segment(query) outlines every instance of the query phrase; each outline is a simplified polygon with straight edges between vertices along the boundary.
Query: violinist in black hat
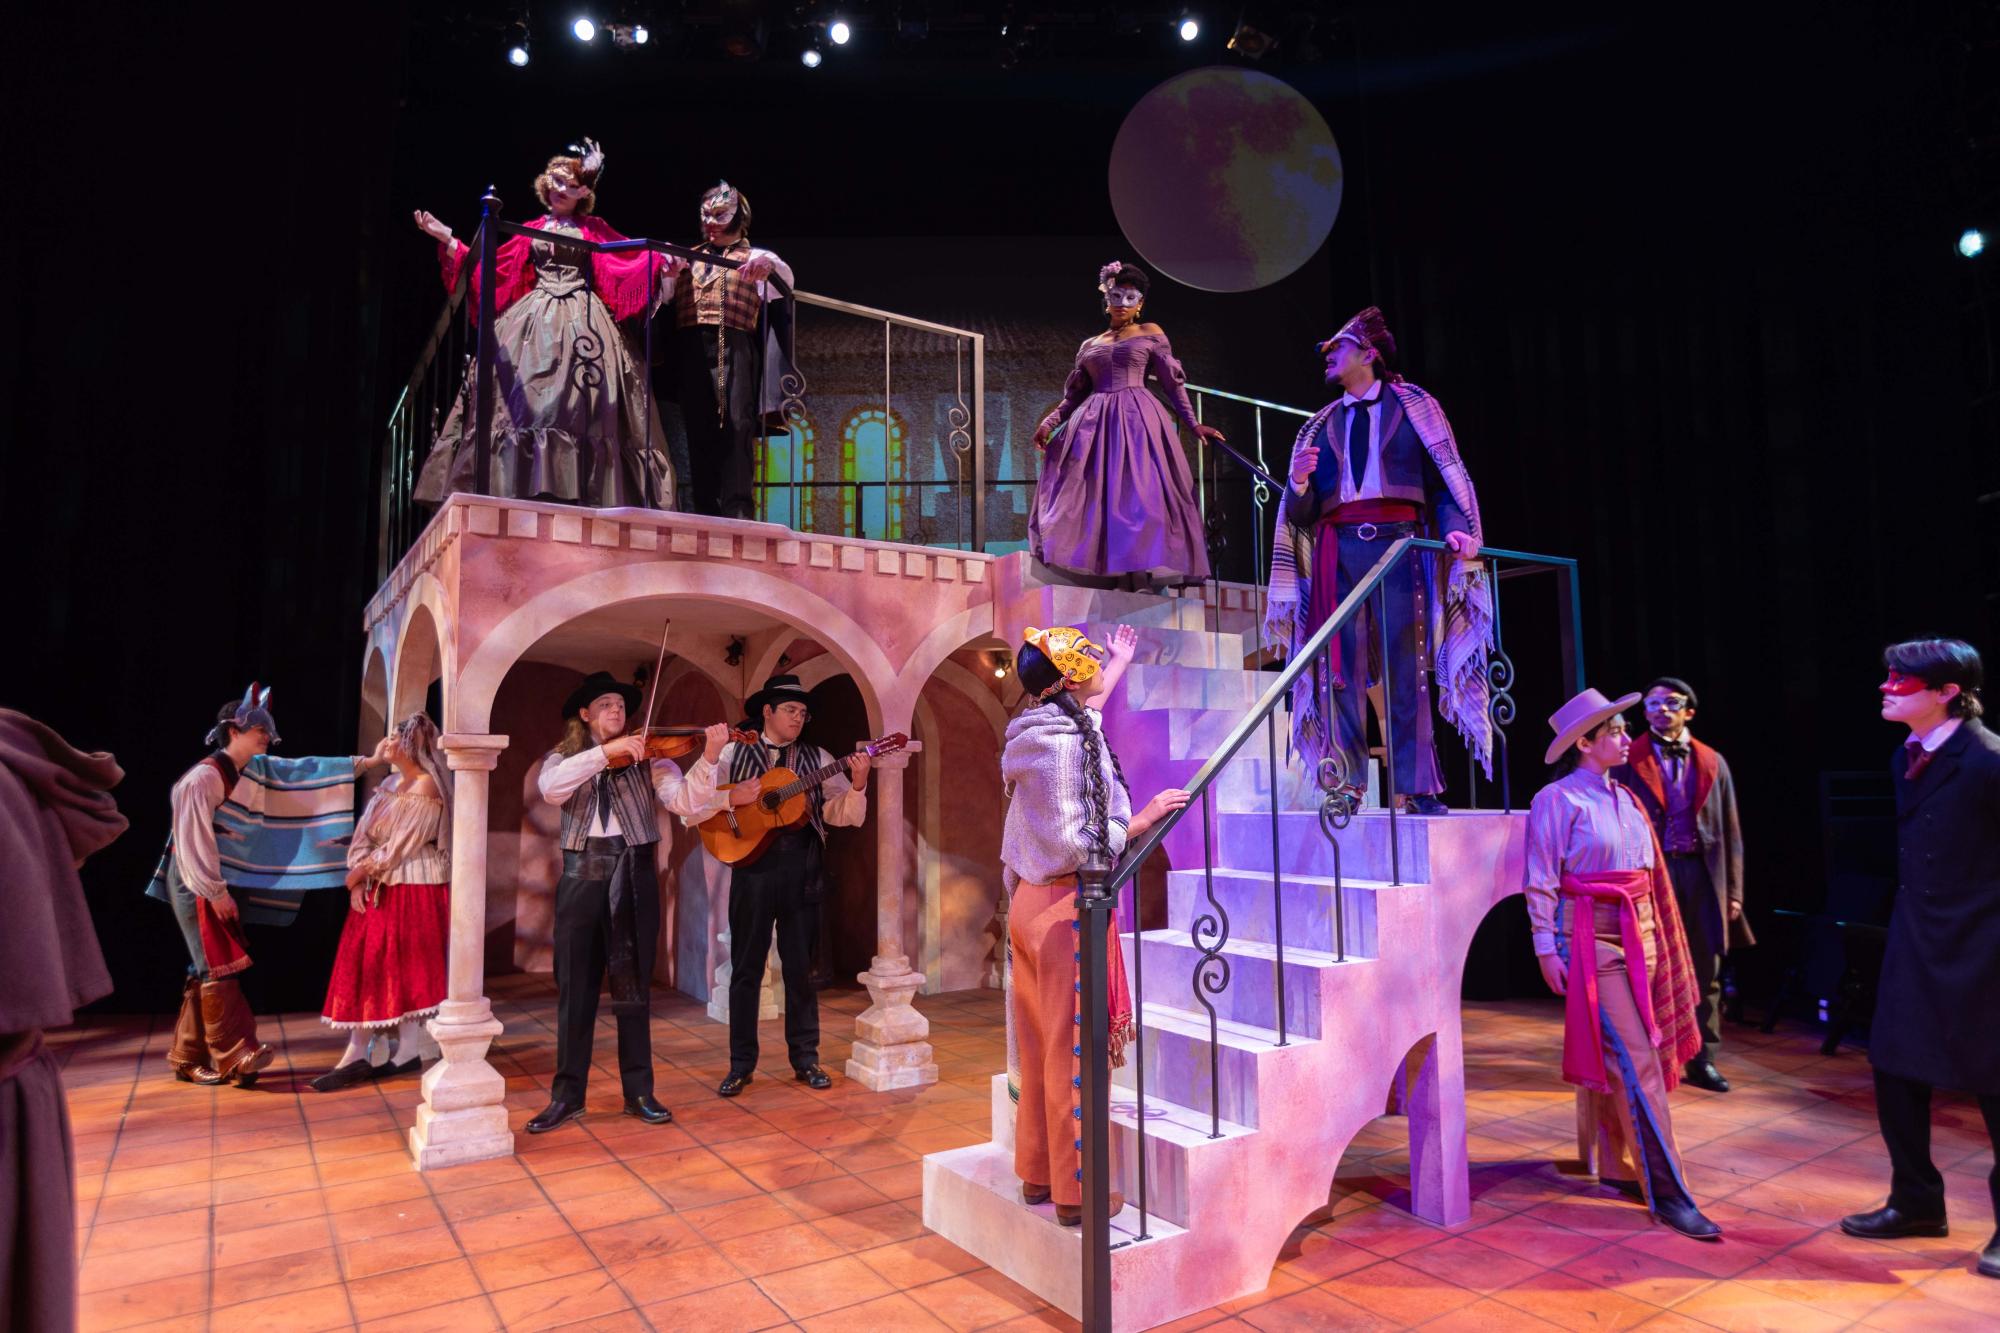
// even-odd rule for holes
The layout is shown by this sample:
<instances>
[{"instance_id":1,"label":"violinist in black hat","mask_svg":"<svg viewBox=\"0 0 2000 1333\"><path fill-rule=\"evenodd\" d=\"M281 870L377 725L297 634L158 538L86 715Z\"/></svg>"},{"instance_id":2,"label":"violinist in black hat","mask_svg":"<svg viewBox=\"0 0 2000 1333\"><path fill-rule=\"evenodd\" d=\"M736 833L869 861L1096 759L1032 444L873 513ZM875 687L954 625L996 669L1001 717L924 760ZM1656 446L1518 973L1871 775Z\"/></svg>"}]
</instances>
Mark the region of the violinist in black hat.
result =
<instances>
[{"instance_id":1,"label":"violinist in black hat","mask_svg":"<svg viewBox=\"0 0 2000 1333\"><path fill-rule=\"evenodd\" d=\"M783 976L787 1051L795 1078L816 1090L830 1087L831 1079L818 1062L819 1024L817 997L809 982L809 959L823 893L822 863L827 827L861 825L866 815L865 787L871 759L858 752L843 759L845 770L808 789L807 819L797 827L781 830L755 860L732 867L728 915L731 936L730 1069L717 1090L724 1097L737 1096L757 1068L759 991L774 933ZM811 716L812 696L793 675L774 675L746 702L746 729L759 732L755 746L732 741L723 746L712 772L698 763L688 776L713 786L730 785L716 794L707 813L751 803L758 795L758 779L773 767L804 775L835 764L828 752L799 739Z\"/></svg>"},{"instance_id":2,"label":"violinist in black hat","mask_svg":"<svg viewBox=\"0 0 2000 1333\"><path fill-rule=\"evenodd\" d=\"M714 796L711 778L728 733L722 724L706 729L704 756L685 777L672 759L647 760L643 734L627 735L628 717L640 705L639 689L597 671L564 700L565 737L542 764L538 781L542 799L560 807L563 869L555 894L554 963L558 989L557 1064L549 1106L525 1126L530 1133L545 1133L583 1114L600 989L609 973L625 1113L655 1125L670 1122L672 1113L655 1099L650 1032L650 983L660 923L656 859L666 839L657 808L690 818L704 813Z\"/></svg>"}]
</instances>

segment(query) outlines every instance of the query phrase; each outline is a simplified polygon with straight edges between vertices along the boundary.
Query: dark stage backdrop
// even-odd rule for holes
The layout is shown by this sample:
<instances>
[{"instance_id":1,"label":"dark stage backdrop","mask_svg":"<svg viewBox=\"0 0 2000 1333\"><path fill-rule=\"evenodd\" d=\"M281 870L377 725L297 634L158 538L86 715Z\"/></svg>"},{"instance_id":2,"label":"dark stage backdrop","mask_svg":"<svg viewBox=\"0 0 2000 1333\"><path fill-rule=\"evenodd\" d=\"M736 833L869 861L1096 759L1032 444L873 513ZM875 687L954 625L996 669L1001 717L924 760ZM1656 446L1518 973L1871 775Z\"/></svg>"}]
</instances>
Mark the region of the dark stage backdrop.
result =
<instances>
[{"instance_id":1,"label":"dark stage backdrop","mask_svg":"<svg viewBox=\"0 0 2000 1333\"><path fill-rule=\"evenodd\" d=\"M1121 117L1145 90L1201 56L1144 48L1111 62L947 67L884 51L831 60L822 70L568 52L545 40L525 75L483 46L444 43L431 12L372 5L305 20L206 8L198 18L114 4L103 21L24 31L4 59L20 112L5 370L4 537L13 586L0 698L120 757L133 830L85 871L122 1009L167 1007L182 961L166 910L137 896L165 834L167 786L192 761L214 706L254 676L273 682L289 753L341 752L355 741L360 608L371 589L379 424L441 299L431 249L409 222L425 206L468 234L487 183L523 218L540 160L584 132L610 149L601 213L626 232L687 236L699 188L725 174L755 201L761 239L794 256L810 290L999 330L1023 382L995 385L1011 404L1051 401L1076 341L1092 329L1094 267L1118 252L1103 171ZM1917 630L1963 634L1994 650L1975 492L1994 487L1961 325L1975 270L1952 254L1964 140L1955 32L1871 5L1761 6L1720 26L1683 27L1657 16L1389 4L1350 7L1323 63L1270 66L1315 100L1339 139L1348 172L1343 213L1321 255L1277 289L1237 298L1160 285L1153 304L1198 378L1278 401L1315 405L1310 343L1364 303L1381 304L1404 346L1406 369L1448 408L1480 489L1491 541L1582 559L1590 681L1614 692L1675 672L1702 692L1697 731L1731 756L1745 810L1752 904L1814 907L1823 895L1818 773L1879 767L1897 738L1873 716L1878 646ZM252 998L267 1006L316 1006L331 953L338 902L260 944ZM1514 787L1523 798L1539 782L1540 720L1559 702L1526 611L1509 636L1524 673ZM1520 933L1495 927L1477 949L1468 989L1496 995L1533 984ZM1227 557L1241 573L1252 543L1235 532Z\"/></svg>"}]
</instances>

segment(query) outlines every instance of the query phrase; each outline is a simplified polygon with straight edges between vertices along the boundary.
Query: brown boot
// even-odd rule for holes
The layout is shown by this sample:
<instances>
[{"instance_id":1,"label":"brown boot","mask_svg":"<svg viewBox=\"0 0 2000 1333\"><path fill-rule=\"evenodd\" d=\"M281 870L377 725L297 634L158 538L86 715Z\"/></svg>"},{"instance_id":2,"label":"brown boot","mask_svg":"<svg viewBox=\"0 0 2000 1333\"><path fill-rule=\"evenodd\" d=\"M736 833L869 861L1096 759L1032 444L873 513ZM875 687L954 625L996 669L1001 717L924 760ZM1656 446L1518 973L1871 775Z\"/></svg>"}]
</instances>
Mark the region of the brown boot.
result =
<instances>
[{"instance_id":1,"label":"brown boot","mask_svg":"<svg viewBox=\"0 0 2000 1333\"><path fill-rule=\"evenodd\" d=\"M1081 1226L1083 1219L1083 1206L1057 1203L1056 1213L1059 1224L1066 1227ZM1113 1191L1109 1197L1109 1215L1115 1218L1125 1205L1125 1199L1121 1192Z\"/></svg>"},{"instance_id":2,"label":"brown boot","mask_svg":"<svg viewBox=\"0 0 2000 1333\"><path fill-rule=\"evenodd\" d=\"M197 976L189 975L186 980L171 1047L166 1059L179 1080L211 1085L220 1081L210 1063L210 1055L203 1028L201 1006L201 982Z\"/></svg>"},{"instance_id":3,"label":"brown boot","mask_svg":"<svg viewBox=\"0 0 2000 1333\"><path fill-rule=\"evenodd\" d=\"M255 1018L242 996L238 982L231 978L202 982L201 987L202 1016L211 1057L211 1065L219 1081L233 1081L243 1087L253 1086L261 1070L270 1064L276 1053L272 1047L257 1040Z\"/></svg>"}]
</instances>

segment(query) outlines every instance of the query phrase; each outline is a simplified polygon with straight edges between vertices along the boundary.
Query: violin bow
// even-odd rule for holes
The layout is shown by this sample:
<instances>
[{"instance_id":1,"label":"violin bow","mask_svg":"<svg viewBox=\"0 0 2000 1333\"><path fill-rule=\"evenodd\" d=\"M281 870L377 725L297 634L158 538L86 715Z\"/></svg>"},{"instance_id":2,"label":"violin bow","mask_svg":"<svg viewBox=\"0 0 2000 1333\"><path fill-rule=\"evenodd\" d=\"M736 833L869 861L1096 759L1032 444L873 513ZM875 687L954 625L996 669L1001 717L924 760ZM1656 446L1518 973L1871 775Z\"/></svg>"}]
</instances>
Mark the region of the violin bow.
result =
<instances>
[{"instance_id":1,"label":"violin bow","mask_svg":"<svg viewBox=\"0 0 2000 1333\"><path fill-rule=\"evenodd\" d=\"M653 675L649 684L649 694L642 724L638 734L642 740L649 736L657 702L657 696L663 668L671 622L670 618L663 623L662 639Z\"/></svg>"}]
</instances>

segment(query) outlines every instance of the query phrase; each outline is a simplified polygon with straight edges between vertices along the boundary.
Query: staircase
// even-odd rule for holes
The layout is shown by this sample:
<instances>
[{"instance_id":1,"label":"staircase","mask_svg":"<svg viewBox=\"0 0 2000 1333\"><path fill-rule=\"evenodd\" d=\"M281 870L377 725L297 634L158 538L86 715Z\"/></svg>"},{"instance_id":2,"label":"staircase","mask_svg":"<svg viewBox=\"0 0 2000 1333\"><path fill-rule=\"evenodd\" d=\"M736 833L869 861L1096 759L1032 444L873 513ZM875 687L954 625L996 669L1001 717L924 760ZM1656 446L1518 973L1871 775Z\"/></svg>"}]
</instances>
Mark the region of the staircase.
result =
<instances>
[{"instance_id":1,"label":"staircase","mask_svg":"<svg viewBox=\"0 0 2000 1333\"><path fill-rule=\"evenodd\" d=\"M1168 837L1167 927L1123 936L1142 1019L1146 1116L1140 1137L1135 1058L1117 1072L1111 1116L1116 1185L1129 1201L1111 1225L1115 1328L1145 1329L1264 1288L1286 1238L1304 1217L1325 1205L1342 1152L1400 1088L1409 1117L1412 1211L1442 1225L1469 1215L1459 996L1464 955L1486 911L1521 885L1525 816L1478 812L1393 821L1402 882L1393 885L1388 813L1366 807L1329 841L1318 820L1318 792L1277 735L1275 772L1266 740L1252 738L1213 787L1214 870L1206 873L1201 812L1193 808ZM1258 640L1251 590L1224 586L1220 606L1197 599L1030 585L1005 592L1007 635L1025 625L1082 624L1099 641L1118 622L1139 629L1140 646L1105 719L1138 803L1163 786L1185 785L1276 677L1242 668ZM1024 1207L1012 1169L1013 1114L1002 1071L993 1078L993 1140L924 1159L924 1223L1073 1316L1081 1315L1081 1232L1057 1226L1052 1205ZM1227 915L1229 984L1214 996L1215 1024L1196 996L1195 969L1202 956L1188 929L1212 902ZM1278 902L1282 901L1285 1039L1279 1035ZM1145 1154L1148 1214L1141 1239L1136 1180Z\"/></svg>"}]
</instances>

